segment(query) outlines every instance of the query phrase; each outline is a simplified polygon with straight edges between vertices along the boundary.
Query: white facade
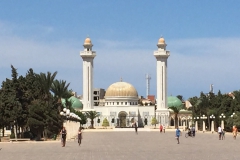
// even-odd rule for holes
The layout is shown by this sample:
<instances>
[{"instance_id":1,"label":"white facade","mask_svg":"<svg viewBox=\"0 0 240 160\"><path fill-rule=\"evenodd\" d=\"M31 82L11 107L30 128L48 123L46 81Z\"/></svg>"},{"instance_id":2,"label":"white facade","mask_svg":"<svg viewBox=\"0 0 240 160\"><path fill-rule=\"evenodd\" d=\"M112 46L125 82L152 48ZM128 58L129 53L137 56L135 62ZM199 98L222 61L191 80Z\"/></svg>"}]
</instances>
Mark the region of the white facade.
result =
<instances>
[{"instance_id":1,"label":"white facade","mask_svg":"<svg viewBox=\"0 0 240 160\"><path fill-rule=\"evenodd\" d=\"M151 121L154 116L155 110L154 106L142 106L134 105L130 106L126 105L127 106L95 106L95 109L98 113L99 111L100 117L99 115L100 122L98 125L97 120L96 118L95 121L95 126L101 126L104 118L105 119L106 118L109 122L110 126L115 127L130 127L132 126L132 122L135 122L135 120L138 124L138 126L145 126L144 120L147 119L147 124L145 125L151 125ZM112 119L114 119L114 123L112 123Z\"/></svg>"},{"instance_id":2,"label":"white facade","mask_svg":"<svg viewBox=\"0 0 240 160\"><path fill-rule=\"evenodd\" d=\"M96 55L96 52L94 51L92 51L92 46L93 46L91 42L90 38L86 38L84 44L83 43L84 49L84 50L80 52L80 56L82 57L83 61L83 102L82 100L84 108L82 109L85 111L93 110L93 73L93 60Z\"/></svg>"}]
</instances>

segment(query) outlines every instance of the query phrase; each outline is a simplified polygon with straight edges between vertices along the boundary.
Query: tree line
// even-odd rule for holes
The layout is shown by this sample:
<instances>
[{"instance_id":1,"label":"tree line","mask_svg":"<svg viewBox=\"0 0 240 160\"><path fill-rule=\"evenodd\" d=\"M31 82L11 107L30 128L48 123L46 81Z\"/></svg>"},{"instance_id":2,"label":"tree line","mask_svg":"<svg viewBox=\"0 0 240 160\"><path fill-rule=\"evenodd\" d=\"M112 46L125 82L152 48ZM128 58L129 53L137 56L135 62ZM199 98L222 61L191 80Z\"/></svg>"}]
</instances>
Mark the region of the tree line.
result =
<instances>
[{"instance_id":1,"label":"tree line","mask_svg":"<svg viewBox=\"0 0 240 160\"><path fill-rule=\"evenodd\" d=\"M28 71L25 76L18 76L17 69L11 65L11 70L12 72L11 79L7 79L3 81L0 89L0 129L2 129L2 135L4 136L4 127L11 129L11 137L14 139L15 135L22 136L29 131L32 135L38 139L42 137L49 138L58 133L62 127L64 119L60 114L63 108L61 100L70 98L72 95L72 91L68 89L70 84L63 80L59 80L55 79L58 72L50 73L51 72L36 74L31 67ZM74 120L79 122L82 124L86 124L86 115L74 110L74 109L68 106L72 105L66 100L68 108L73 112L79 116L80 116L81 120Z\"/></svg>"},{"instance_id":2,"label":"tree line","mask_svg":"<svg viewBox=\"0 0 240 160\"><path fill-rule=\"evenodd\" d=\"M209 130L210 128L210 124L212 120L215 122L215 127L221 126L221 121L223 120L225 125L225 129L230 130L231 130L233 125L235 125L240 128L240 91L234 91L226 94L222 94L219 90L217 94L210 92L206 94L202 92L201 92L199 97L196 96L194 97L189 98L189 100L192 105L193 106L189 109L192 110L193 118L199 117L199 121L201 122L200 118L204 115L208 118L206 120L207 124ZM210 118L211 115L214 115L214 118Z\"/></svg>"},{"instance_id":3,"label":"tree line","mask_svg":"<svg viewBox=\"0 0 240 160\"><path fill-rule=\"evenodd\" d=\"M51 72L36 74L31 67L27 72L25 76L18 76L17 69L11 66L11 79L7 79L3 81L0 90L0 129L2 129L2 133L4 136L4 128L7 127L11 129L12 137L16 134L21 137L24 132L30 131L38 138L44 137L49 138L55 134L58 134L63 125L64 117L60 116L60 112L62 111L63 107L61 100L70 98L72 95L72 91L68 89L70 84L63 80L57 80L56 78L57 72L49 73ZM195 96L188 99L193 106L187 110L192 110L193 117L200 117L203 115L207 116L207 125L210 130L210 121L213 120L215 121L216 126L220 126L220 121L223 120L219 117L223 113L225 116L224 121L227 128L230 128L234 125L240 127L240 91L234 91L230 94L222 94L220 91L216 94L211 92L207 94L201 92L199 97ZM85 124L88 117L91 121L91 127L95 126L94 125L92 120L99 116L97 112L93 111L87 112L84 114L73 109L67 100L66 100L68 108L77 115L81 117L81 120L75 120L80 122L80 124ZM209 119L211 115L215 115L215 119ZM177 97L181 100L183 100L183 96Z\"/></svg>"}]
</instances>

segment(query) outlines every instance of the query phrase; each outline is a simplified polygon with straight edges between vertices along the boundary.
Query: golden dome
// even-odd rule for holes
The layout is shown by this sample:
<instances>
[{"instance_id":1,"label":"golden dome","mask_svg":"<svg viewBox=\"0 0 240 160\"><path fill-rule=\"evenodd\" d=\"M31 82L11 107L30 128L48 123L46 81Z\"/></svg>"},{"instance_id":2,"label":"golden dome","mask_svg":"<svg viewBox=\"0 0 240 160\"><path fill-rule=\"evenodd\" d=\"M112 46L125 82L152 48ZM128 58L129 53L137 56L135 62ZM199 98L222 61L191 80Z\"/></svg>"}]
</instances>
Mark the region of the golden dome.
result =
<instances>
[{"instance_id":1,"label":"golden dome","mask_svg":"<svg viewBox=\"0 0 240 160\"><path fill-rule=\"evenodd\" d=\"M165 44L165 40L162 36L158 41L158 44Z\"/></svg>"},{"instance_id":2,"label":"golden dome","mask_svg":"<svg viewBox=\"0 0 240 160\"><path fill-rule=\"evenodd\" d=\"M130 84L126 82L116 82L109 86L107 90L106 91L105 97L138 97L138 94L136 90L133 85Z\"/></svg>"},{"instance_id":3,"label":"golden dome","mask_svg":"<svg viewBox=\"0 0 240 160\"><path fill-rule=\"evenodd\" d=\"M88 37L87 37L84 42L84 44L91 44L91 39Z\"/></svg>"}]
</instances>

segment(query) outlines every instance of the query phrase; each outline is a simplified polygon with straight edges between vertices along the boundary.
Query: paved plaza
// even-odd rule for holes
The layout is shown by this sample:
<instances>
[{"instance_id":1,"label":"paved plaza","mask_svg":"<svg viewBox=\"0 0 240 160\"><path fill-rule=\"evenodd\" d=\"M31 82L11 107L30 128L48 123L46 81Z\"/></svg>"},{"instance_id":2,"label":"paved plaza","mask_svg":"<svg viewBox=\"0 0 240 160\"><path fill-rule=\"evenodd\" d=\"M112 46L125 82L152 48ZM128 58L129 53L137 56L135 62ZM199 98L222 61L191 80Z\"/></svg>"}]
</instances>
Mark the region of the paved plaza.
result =
<instances>
[{"instance_id":1,"label":"paved plaza","mask_svg":"<svg viewBox=\"0 0 240 160\"><path fill-rule=\"evenodd\" d=\"M240 160L239 146L240 142L240 137L237 137L237 140L233 140L232 134L226 134L225 140L218 140L218 135L209 133L197 133L195 138L190 138L192 137L184 138L184 132L180 138L180 144L177 144L175 137L175 132L171 131L161 134L156 131L146 132L148 131L140 131L137 136L134 131L122 132L86 132L85 130L83 137L83 141L81 146L78 146L77 142L72 140L67 142L66 147L61 147L60 142L59 141L35 142L26 142L0 143L0 159L3 160L124 160L128 159L133 160L160 160L164 159L185 160Z\"/></svg>"}]
</instances>

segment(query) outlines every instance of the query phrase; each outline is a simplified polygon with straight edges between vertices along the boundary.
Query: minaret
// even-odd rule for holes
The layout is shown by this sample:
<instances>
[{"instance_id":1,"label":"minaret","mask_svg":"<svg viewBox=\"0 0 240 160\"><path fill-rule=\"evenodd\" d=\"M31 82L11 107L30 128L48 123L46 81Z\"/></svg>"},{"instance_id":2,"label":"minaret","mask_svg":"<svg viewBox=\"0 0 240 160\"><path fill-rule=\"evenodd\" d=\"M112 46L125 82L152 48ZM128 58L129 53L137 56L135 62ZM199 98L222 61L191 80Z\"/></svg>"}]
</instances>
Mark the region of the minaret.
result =
<instances>
[{"instance_id":1,"label":"minaret","mask_svg":"<svg viewBox=\"0 0 240 160\"><path fill-rule=\"evenodd\" d=\"M84 42L83 47L84 45L84 50L80 52L80 56L82 57L83 61L83 111L86 111L93 110L93 60L96 55L96 52L94 51L92 51L92 46L91 39L87 37Z\"/></svg>"},{"instance_id":2,"label":"minaret","mask_svg":"<svg viewBox=\"0 0 240 160\"><path fill-rule=\"evenodd\" d=\"M157 51L154 51L154 56L156 57L157 63L157 108L156 112L160 112L159 115L164 115L164 120L160 120L165 122L160 122L160 123L165 124L167 123L167 118L165 121L165 119L169 114L167 102L167 60L170 55L170 52L166 50L166 46L167 46L163 37L162 36L159 40L157 45L158 49Z\"/></svg>"}]
</instances>

